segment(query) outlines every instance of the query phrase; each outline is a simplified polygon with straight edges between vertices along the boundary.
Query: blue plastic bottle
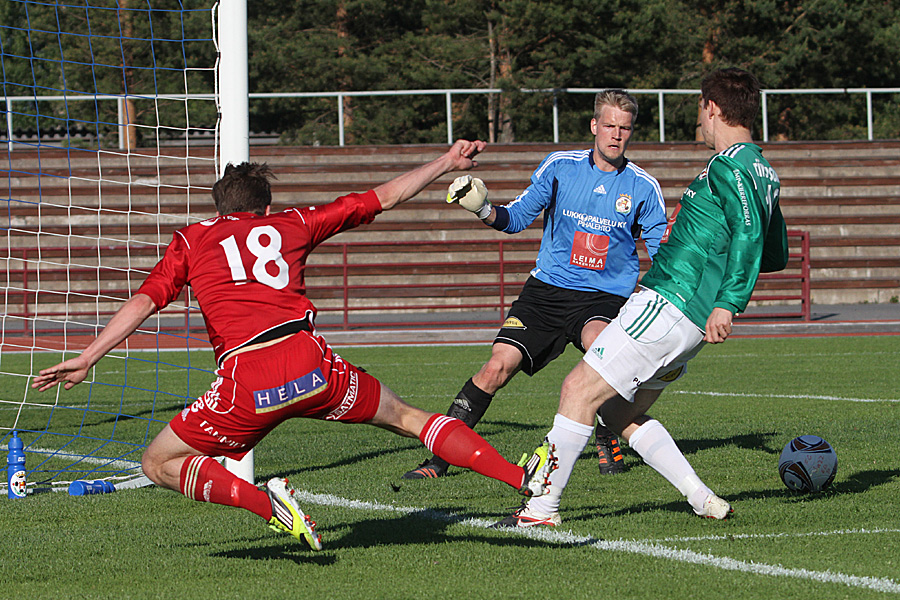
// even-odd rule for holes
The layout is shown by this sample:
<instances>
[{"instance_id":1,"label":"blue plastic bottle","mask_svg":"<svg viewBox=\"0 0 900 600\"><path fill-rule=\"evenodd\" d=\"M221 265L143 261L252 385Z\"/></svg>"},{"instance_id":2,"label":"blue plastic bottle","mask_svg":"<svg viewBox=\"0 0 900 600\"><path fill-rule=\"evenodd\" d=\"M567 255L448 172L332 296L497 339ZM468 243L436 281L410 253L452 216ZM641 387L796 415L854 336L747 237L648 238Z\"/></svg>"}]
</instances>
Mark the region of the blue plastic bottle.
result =
<instances>
[{"instance_id":1,"label":"blue plastic bottle","mask_svg":"<svg viewBox=\"0 0 900 600\"><path fill-rule=\"evenodd\" d=\"M79 496L91 494L97 494L114 492L115 488L113 484L107 481L101 480L91 481L79 480L71 483L68 489L69 495L75 496Z\"/></svg>"},{"instance_id":2,"label":"blue plastic bottle","mask_svg":"<svg viewBox=\"0 0 900 600\"><path fill-rule=\"evenodd\" d=\"M7 472L8 498L24 498L26 495L26 481L25 456L23 442L14 430L8 444Z\"/></svg>"}]
</instances>

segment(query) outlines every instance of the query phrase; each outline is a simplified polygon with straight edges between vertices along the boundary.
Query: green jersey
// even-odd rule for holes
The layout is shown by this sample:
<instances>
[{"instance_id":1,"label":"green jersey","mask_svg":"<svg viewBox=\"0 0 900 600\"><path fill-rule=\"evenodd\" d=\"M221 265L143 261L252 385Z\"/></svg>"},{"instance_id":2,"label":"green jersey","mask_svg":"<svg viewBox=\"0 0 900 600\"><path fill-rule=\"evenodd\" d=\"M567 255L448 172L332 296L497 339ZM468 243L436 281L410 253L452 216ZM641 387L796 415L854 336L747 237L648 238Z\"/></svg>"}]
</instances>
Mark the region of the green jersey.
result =
<instances>
[{"instance_id":1,"label":"green jersey","mask_svg":"<svg viewBox=\"0 0 900 600\"><path fill-rule=\"evenodd\" d=\"M669 220L669 226L649 271L640 284L652 289L673 303L694 323L703 330L713 307L722 307L736 314L744 311L760 272L780 271L787 265L788 253L786 226L778 204L780 185L777 173L763 157L761 148L751 143L739 143L712 157L706 167L687 188Z\"/></svg>"}]
</instances>

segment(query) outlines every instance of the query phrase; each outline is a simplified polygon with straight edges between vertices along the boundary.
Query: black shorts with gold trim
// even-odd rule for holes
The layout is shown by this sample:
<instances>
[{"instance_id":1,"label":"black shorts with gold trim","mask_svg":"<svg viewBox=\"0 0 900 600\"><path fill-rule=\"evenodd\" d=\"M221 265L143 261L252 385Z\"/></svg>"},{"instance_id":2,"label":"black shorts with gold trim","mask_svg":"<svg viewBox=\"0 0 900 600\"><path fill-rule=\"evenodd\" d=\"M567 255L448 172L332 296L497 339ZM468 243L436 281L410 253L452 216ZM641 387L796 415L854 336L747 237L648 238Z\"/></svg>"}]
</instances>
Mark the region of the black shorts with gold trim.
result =
<instances>
[{"instance_id":1,"label":"black shorts with gold trim","mask_svg":"<svg viewBox=\"0 0 900 600\"><path fill-rule=\"evenodd\" d=\"M600 291L590 292L560 288L543 282L533 277L528 278L521 293L511 306L506 319L494 340L494 344L501 343L512 345L523 353L522 371L532 376L564 352L567 343L571 343L582 352L581 334L585 324L598 319L608 323L617 315L627 298Z\"/></svg>"}]
</instances>

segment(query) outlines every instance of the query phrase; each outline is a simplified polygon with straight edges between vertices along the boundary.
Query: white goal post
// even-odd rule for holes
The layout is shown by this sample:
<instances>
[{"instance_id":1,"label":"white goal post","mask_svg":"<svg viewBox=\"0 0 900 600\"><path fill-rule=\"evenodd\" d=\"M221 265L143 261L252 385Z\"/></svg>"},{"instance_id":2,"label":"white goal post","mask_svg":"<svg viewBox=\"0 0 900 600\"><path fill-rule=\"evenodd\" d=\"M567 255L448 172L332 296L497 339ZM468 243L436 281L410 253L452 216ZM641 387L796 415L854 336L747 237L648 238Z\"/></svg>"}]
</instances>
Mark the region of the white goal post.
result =
<instances>
[{"instance_id":1,"label":"white goal post","mask_svg":"<svg viewBox=\"0 0 900 600\"><path fill-rule=\"evenodd\" d=\"M237 164L249 160L249 113L247 15L246 0L221 0L218 23L220 59L217 94L221 117L220 126L220 149L219 176L223 175L225 166L230 163ZM252 449L241 461L226 459L224 464L231 472L254 484L254 453Z\"/></svg>"}]
</instances>

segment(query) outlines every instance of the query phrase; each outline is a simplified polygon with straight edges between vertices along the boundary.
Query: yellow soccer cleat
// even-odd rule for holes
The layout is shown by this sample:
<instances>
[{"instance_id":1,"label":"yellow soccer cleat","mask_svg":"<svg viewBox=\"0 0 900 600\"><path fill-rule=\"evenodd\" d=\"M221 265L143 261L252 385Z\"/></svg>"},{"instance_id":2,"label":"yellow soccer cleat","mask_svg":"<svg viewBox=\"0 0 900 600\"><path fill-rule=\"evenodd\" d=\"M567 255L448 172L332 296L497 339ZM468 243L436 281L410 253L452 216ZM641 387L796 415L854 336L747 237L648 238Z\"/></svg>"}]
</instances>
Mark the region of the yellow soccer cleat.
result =
<instances>
[{"instance_id":1,"label":"yellow soccer cleat","mask_svg":"<svg viewBox=\"0 0 900 600\"><path fill-rule=\"evenodd\" d=\"M271 478L266 485L266 491L272 504L272 518L268 521L271 530L289 533L299 540L306 543L313 550L318 551L322 549L322 542L321 535L316 532L314 521L300 509L294 498L295 490L288 485L287 479L281 478Z\"/></svg>"}]
</instances>

